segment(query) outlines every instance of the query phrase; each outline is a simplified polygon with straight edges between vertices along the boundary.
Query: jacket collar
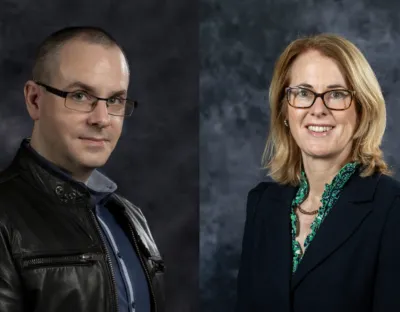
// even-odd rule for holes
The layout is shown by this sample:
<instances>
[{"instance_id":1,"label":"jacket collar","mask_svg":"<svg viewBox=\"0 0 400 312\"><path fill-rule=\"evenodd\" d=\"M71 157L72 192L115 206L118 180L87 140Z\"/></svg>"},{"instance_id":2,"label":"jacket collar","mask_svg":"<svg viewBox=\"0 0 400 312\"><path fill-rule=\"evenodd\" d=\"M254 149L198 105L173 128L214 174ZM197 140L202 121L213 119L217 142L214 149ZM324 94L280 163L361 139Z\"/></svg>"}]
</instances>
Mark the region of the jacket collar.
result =
<instances>
[{"instance_id":1,"label":"jacket collar","mask_svg":"<svg viewBox=\"0 0 400 312\"><path fill-rule=\"evenodd\" d=\"M63 204L69 204L91 200L96 202L115 191L117 187L115 183L98 171L94 170L87 183L88 184L74 180L71 176L69 172L53 164L36 152L30 145L30 139L27 138L23 140L11 166L16 167L22 177L41 192L43 192L51 198Z\"/></svg>"},{"instance_id":2,"label":"jacket collar","mask_svg":"<svg viewBox=\"0 0 400 312\"><path fill-rule=\"evenodd\" d=\"M284 264L279 276L284 277L283 283L291 279L291 290L295 289L307 276L310 272L332 254L355 232L358 227L372 210L374 196L381 174L376 173L368 177L361 177L359 172L355 172L344 187L340 197L319 228L316 235L304 255L295 274L291 277L291 269L292 251L290 241L290 228L289 223L291 202L295 195L297 188L292 186L281 185L273 183L259 204L265 207L271 206L282 208L277 208L273 215L267 219L274 220L267 226L274 227L273 231L276 235L271 243L276 250L281 250L280 261ZM280 246L274 244L275 242L279 242Z\"/></svg>"},{"instance_id":3,"label":"jacket collar","mask_svg":"<svg viewBox=\"0 0 400 312\"><path fill-rule=\"evenodd\" d=\"M380 178L380 174L377 173L371 176L362 178L360 175L362 168L359 168L349 180L342 193L340 199L344 197L346 202L358 203L363 202L367 202L373 200L374 195L376 187ZM288 197L292 199L294 197L297 187L286 185L274 184L271 185L274 190L270 192L270 198L279 201L287 201Z\"/></svg>"}]
</instances>

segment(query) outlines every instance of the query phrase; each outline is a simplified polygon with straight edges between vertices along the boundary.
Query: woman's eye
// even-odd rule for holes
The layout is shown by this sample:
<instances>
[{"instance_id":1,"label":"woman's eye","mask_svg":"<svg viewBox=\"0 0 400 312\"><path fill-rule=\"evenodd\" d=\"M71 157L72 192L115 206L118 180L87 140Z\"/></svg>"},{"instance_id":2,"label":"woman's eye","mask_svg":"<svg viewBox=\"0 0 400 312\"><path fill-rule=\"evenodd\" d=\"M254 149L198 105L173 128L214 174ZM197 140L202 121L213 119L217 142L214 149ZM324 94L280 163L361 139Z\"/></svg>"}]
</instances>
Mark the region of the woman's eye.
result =
<instances>
[{"instance_id":1,"label":"woman's eye","mask_svg":"<svg viewBox=\"0 0 400 312\"><path fill-rule=\"evenodd\" d=\"M298 96L303 97L308 97L310 96L310 92L306 90L299 90L298 92Z\"/></svg>"},{"instance_id":2,"label":"woman's eye","mask_svg":"<svg viewBox=\"0 0 400 312\"><path fill-rule=\"evenodd\" d=\"M334 99L343 99L346 95L346 93L342 91L333 91L332 93L331 91L330 97Z\"/></svg>"}]
</instances>

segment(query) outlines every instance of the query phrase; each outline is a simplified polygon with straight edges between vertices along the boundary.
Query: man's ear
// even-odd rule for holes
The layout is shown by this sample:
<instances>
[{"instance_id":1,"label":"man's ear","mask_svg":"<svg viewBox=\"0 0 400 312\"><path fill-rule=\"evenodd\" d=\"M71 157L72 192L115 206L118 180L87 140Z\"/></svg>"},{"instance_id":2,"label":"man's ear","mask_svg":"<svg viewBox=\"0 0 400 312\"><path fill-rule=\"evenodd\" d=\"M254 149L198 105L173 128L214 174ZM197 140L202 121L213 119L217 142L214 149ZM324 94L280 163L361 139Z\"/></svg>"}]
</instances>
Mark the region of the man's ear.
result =
<instances>
[{"instance_id":1,"label":"man's ear","mask_svg":"<svg viewBox=\"0 0 400 312\"><path fill-rule=\"evenodd\" d=\"M34 81L30 80L25 83L24 88L24 94L26 106L29 114L33 121L39 120L40 113L40 109L39 100L41 93L40 86L35 83Z\"/></svg>"}]
</instances>

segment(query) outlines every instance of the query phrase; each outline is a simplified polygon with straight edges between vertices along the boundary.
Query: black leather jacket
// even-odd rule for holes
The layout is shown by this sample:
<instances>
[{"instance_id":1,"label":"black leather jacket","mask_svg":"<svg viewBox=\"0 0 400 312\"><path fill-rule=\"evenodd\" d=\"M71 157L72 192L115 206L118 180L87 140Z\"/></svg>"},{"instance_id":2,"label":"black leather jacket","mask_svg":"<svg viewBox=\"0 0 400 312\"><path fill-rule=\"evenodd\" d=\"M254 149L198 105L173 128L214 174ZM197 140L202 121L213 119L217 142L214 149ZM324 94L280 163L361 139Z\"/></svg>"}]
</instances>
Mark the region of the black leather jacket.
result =
<instances>
[{"instance_id":1,"label":"black leather jacket","mask_svg":"<svg viewBox=\"0 0 400 312\"><path fill-rule=\"evenodd\" d=\"M40 161L26 148L21 146L11 165L0 176L0 312L38 311L43 312L89 312L111 312L118 311L116 288L108 254L96 219L94 215L88 190L78 183L67 182L53 172L41 165ZM149 283L153 312L164 312L164 294L163 285L164 265L144 217L140 210L125 199L113 193L106 205L120 221L125 230L129 232L132 244L140 255Z\"/></svg>"}]
</instances>

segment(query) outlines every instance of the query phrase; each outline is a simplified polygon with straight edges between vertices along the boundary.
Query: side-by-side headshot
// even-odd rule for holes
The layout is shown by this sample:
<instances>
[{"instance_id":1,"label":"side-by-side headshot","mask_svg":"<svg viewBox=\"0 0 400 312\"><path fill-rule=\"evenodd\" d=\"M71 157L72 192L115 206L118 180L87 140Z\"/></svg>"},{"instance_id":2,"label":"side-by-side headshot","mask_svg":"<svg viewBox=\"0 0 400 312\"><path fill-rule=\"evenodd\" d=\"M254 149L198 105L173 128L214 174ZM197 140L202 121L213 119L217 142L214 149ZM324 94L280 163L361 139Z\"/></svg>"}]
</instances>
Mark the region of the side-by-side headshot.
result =
<instances>
[{"instance_id":1,"label":"side-by-side headshot","mask_svg":"<svg viewBox=\"0 0 400 312\"><path fill-rule=\"evenodd\" d=\"M27 2L11 0L1 2L0 63L2 104L0 114L0 312L356 312L400 312L397 261L400 257L400 233L396 226L400 217L400 107L397 102L400 95L400 4L392 0L320 1L223 0L71 1L64 0Z\"/></svg>"}]
</instances>

